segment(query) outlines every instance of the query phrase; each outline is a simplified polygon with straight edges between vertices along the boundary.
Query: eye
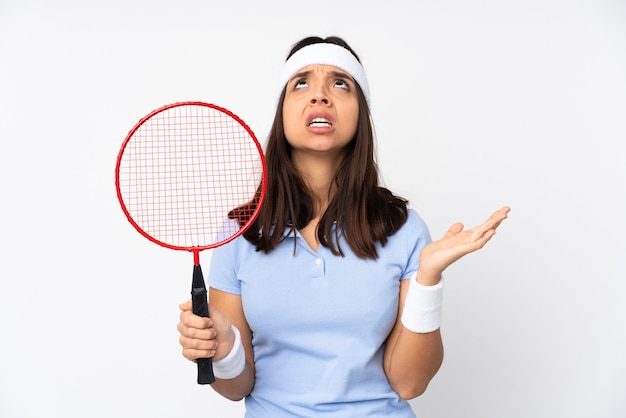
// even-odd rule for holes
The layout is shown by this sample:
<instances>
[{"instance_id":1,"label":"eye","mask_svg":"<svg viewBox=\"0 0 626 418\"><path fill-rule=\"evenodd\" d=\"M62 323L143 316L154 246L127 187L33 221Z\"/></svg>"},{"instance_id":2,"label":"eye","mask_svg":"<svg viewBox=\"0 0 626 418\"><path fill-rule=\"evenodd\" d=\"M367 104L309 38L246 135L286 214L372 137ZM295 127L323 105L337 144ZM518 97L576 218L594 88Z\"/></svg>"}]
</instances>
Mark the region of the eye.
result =
<instances>
[{"instance_id":1,"label":"eye","mask_svg":"<svg viewBox=\"0 0 626 418\"><path fill-rule=\"evenodd\" d=\"M308 86L306 79L299 79L295 81L294 85L294 89L296 89L303 88Z\"/></svg>"},{"instance_id":2,"label":"eye","mask_svg":"<svg viewBox=\"0 0 626 418\"><path fill-rule=\"evenodd\" d=\"M335 87L341 88L343 89L350 90L350 86L348 82L345 81L347 80L341 79L337 79L335 82Z\"/></svg>"}]
</instances>

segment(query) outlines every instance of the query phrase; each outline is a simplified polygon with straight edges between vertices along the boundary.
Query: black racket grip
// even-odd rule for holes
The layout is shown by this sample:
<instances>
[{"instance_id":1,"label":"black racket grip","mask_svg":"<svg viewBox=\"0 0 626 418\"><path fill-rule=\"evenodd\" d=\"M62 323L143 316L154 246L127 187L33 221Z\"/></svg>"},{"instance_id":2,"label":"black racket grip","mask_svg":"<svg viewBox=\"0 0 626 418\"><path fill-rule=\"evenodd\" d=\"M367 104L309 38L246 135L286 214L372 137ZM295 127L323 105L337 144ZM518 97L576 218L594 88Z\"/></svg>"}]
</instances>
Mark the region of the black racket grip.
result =
<instances>
[{"instance_id":1,"label":"black racket grip","mask_svg":"<svg viewBox=\"0 0 626 418\"><path fill-rule=\"evenodd\" d=\"M193 274L191 295L192 297L192 310L194 314L203 317L208 317L208 306L207 291L200 265L194 265ZM215 382L212 363L212 358L201 358L197 360L198 373L197 380L197 384L211 384Z\"/></svg>"}]
</instances>

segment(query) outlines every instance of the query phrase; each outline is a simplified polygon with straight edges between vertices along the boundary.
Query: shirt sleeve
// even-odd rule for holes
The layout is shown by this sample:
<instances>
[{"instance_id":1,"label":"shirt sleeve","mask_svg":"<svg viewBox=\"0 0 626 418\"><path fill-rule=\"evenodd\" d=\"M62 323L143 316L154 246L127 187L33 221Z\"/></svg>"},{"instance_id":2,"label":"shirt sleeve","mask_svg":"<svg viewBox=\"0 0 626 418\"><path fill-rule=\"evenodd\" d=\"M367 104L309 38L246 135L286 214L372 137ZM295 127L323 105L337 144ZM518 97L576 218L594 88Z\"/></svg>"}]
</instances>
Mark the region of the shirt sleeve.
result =
<instances>
[{"instance_id":1,"label":"shirt sleeve","mask_svg":"<svg viewBox=\"0 0 626 418\"><path fill-rule=\"evenodd\" d=\"M421 250L427 245L432 242L432 239L428 228L425 222L415 210L410 209L406 224L401 228L406 235L406 239L409 255L406 265L401 277L401 280L406 280L411 278L416 272L419 265Z\"/></svg>"},{"instance_id":2,"label":"shirt sleeve","mask_svg":"<svg viewBox=\"0 0 626 418\"><path fill-rule=\"evenodd\" d=\"M232 294L241 295L241 285L237 274L239 263L239 248L241 241L246 239L242 236L238 236L233 241L211 250L211 256L209 272L207 282L209 286L218 290Z\"/></svg>"}]
</instances>

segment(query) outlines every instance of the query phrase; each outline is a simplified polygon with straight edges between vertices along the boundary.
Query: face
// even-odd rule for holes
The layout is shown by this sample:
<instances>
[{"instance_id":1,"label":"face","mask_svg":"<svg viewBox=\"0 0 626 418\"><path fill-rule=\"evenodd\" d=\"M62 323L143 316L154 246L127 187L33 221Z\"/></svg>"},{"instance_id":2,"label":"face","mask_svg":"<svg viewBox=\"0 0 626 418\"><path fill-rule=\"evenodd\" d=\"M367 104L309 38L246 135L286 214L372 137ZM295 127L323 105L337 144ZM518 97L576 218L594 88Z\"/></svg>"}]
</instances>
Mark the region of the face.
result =
<instances>
[{"instance_id":1,"label":"face","mask_svg":"<svg viewBox=\"0 0 626 418\"><path fill-rule=\"evenodd\" d=\"M347 144L351 142L355 135L357 128L359 109L356 84L352 77L344 71L336 67L327 65L311 65L303 68L293 75L287 84L283 106L283 122L285 135L289 143L293 148L295 153L309 153L333 155L342 155Z\"/></svg>"}]
</instances>

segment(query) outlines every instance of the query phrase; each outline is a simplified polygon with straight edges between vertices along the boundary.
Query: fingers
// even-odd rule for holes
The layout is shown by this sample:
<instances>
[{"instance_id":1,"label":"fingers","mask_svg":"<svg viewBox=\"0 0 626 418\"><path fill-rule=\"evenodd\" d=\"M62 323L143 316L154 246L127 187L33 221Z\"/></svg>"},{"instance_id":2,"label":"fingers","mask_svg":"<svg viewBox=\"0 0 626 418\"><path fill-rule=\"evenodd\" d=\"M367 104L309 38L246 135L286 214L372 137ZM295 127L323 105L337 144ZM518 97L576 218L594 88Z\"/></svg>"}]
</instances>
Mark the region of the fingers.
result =
<instances>
[{"instance_id":1,"label":"fingers","mask_svg":"<svg viewBox=\"0 0 626 418\"><path fill-rule=\"evenodd\" d=\"M211 304L208 306L211 317L202 317L193 313L192 304L191 299L179 305L180 311L180 320L177 325L177 329L180 334L179 341L183 349L183 356L193 362L199 358L207 358L211 357L222 358L228 354L229 342L235 339L231 327L231 322L220 310Z\"/></svg>"},{"instance_id":2,"label":"fingers","mask_svg":"<svg viewBox=\"0 0 626 418\"><path fill-rule=\"evenodd\" d=\"M182 353L184 357L191 361L194 361L200 358L209 358L214 357L217 351L218 344L216 340L206 340L188 339L181 336L179 342L183 348Z\"/></svg>"},{"instance_id":3,"label":"fingers","mask_svg":"<svg viewBox=\"0 0 626 418\"><path fill-rule=\"evenodd\" d=\"M480 249L496 234L495 229L490 229L486 231L480 230L473 233L470 241L473 245L471 250L474 251Z\"/></svg>"},{"instance_id":4,"label":"fingers","mask_svg":"<svg viewBox=\"0 0 626 418\"><path fill-rule=\"evenodd\" d=\"M476 242L482 240L486 238L490 239L495 233L495 228L488 224L484 224L478 227L477 227L472 230L472 234L470 238L470 242Z\"/></svg>"},{"instance_id":5,"label":"fingers","mask_svg":"<svg viewBox=\"0 0 626 418\"><path fill-rule=\"evenodd\" d=\"M502 221L508 217L508 213L511 209L505 205L504 207L496 211L484 222L482 226L486 229L493 229L497 228Z\"/></svg>"},{"instance_id":6,"label":"fingers","mask_svg":"<svg viewBox=\"0 0 626 418\"><path fill-rule=\"evenodd\" d=\"M199 358L206 358L214 356L218 347L217 336L217 332L213 326L213 322L210 318L200 317L192 313L191 310L182 310L180 317L180 321L176 327L180 334L179 342L183 349L183 356L188 359L194 361Z\"/></svg>"},{"instance_id":7,"label":"fingers","mask_svg":"<svg viewBox=\"0 0 626 418\"><path fill-rule=\"evenodd\" d=\"M180 321L177 326L178 331L183 335L190 338L209 339L215 338L216 331L213 327L213 323L211 319L197 316L193 314L181 313Z\"/></svg>"},{"instance_id":8,"label":"fingers","mask_svg":"<svg viewBox=\"0 0 626 418\"><path fill-rule=\"evenodd\" d=\"M472 229L471 242L476 241L484 237L487 231L491 230L495 231L502 221L507 218L510 210L509 206L503 206L503 207L494 212L484 223ZM464 226L461 222L457 222L449 228L444 237L445 238L453 237L463 231Z\"/></svg>"},{"instance_id":9,"label":"fingers","mask_svg":"<svg viewBox=\"0 0 626 418\"><path fill-rule=\"evenodd\" d=\"M489 218L486 223L492 222L493 228L497 228L502 221L508 217L508 213L510 212L510 208L507 206L505 206L500 209L494 212Z\"/></svg>"},{"instance_id":10,"label":"fingers","mask_svg":"<svg viewBox=\"0 0 626 418\"><path fill-rule=\"evenodd\" d=\"M483 246L489 239L491 239L495 233L495 231L501 223L501 222L507 218L510 210L509 206L505 206L500 209L494 212L483 224L473 228L473 230L471 238L471 242L479 241L484 240Z\"/></svg>"},{"instance_id":11,"label":"fingers","mask_svg":"<svg viewBox=\"0 0 626 418\"><path fill-rule=\"evenodd\" d=\"M466 255L482 248L487 244L496 233L496 229L504 219L506 219L510 208L506 206L496 211L482 224L470 229L464 230L463 223L456 223L452 225L442 239L434 241L423 248L421 252L419 270L433 277L439 277L440 274L453 263Z\"/></svg>"},{"instance_id":12,"label":"fingers","mask_svg":"<svg viewBox=\"0 0 626 418\"><path fill-rule=\"evenodd\" d=\"M184 348L201 349L215 349L217 346L216 338L217 334L213 328L202 330L186 328L179 329L181 336L179 339Z\"/></svg>"}]
</instances>

